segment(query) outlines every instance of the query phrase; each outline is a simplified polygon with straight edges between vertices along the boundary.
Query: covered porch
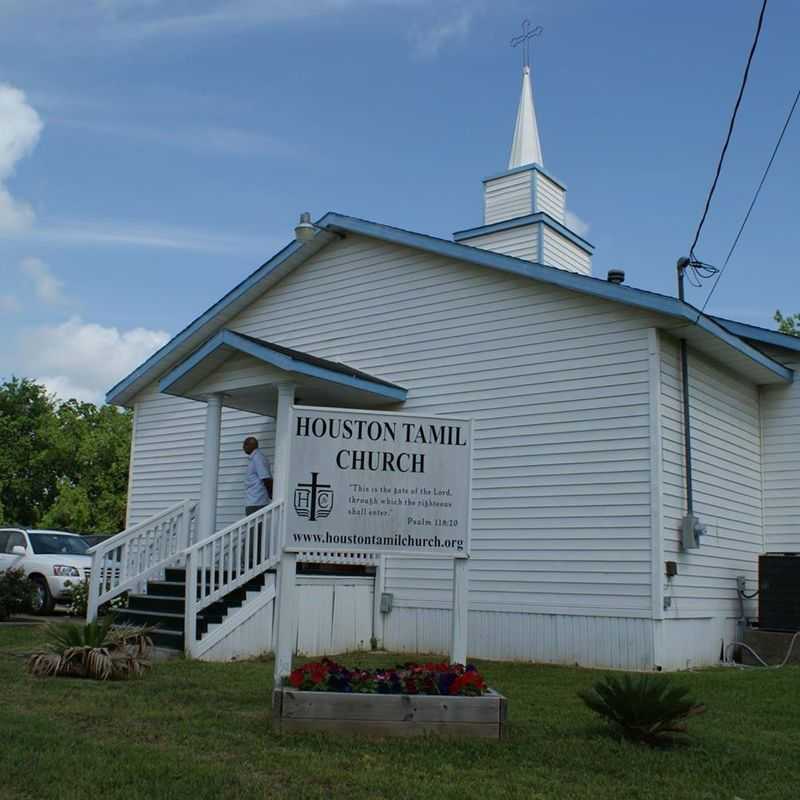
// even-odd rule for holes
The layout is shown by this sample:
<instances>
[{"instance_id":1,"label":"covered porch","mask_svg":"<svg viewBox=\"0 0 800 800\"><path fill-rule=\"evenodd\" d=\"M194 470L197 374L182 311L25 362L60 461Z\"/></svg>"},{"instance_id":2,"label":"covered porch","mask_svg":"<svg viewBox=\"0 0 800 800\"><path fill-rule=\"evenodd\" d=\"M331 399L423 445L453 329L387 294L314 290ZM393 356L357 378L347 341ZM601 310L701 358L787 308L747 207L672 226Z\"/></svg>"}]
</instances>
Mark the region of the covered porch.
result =
<instances>
[{"instance_id":1,"label":"covered porch","mask_svg":"<svg viewBox=\"0 0 800 800\"><path fill-rule=\"evenodd\" d=\"M217 530L217 508L223 407L255 414L273 419L275 428L275 449L273 463L273 501L289 500L285 477L285 470L288 453L288 424L293 404L337 408L378 409L398 409L407 398L407 389L352 367L226 329L219 332L160 380L160 392L206 403L205 437L202 470L202 482L197 515L197 542L207 538Z\"/></svg>"},{"instance_id":2,"label":"covered porch","mask_svg":"<svg viewBox=\"0 0 800 800\"><path fill-rule=\"evenodd\" d=\"M124 594L130 601L119 617L124 623L158 625L152 636L161 646L205 659L224 660L267 652L275 647L275 638L301 653L322 654L369 647L372 639L382 640L381 599L384 557L360 554L301 553L298 560L307 567L287 608L276 608L277 591L284 558L291 558L293 573L296 554L282 554L281 537L283 514L292 494L287 478L291 412L295 403L333 408L388 409L400 407L407 397L407 389L351 367L232 331L221 330L160 380L160 392L206 404L200 496L188 497L93 548L88 618L95 619L103 606ZM218 511L221 440L225 407L274 420L273 498L271 503L246 517L244 502L233 520L219 526ZM299 613L300 628L288 625L281 636L280 621ZM347 567L346 574L335 574L337 567ZM246 482L243 464L240 485ZM226 455L233 446L228 436Z\"/></svg>"}]
</instances>

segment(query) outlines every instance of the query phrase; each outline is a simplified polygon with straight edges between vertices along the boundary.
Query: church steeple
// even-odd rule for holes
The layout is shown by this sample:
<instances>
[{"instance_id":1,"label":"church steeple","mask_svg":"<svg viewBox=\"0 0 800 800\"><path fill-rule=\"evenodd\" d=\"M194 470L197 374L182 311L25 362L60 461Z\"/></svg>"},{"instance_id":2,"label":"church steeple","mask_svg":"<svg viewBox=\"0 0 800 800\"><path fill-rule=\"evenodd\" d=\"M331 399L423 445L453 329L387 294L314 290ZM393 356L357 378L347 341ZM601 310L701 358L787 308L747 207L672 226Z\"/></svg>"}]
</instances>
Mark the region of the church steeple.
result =
<instances>
[{"instance_id":1,"label":"church steeple","mask_svg":"<svg viewBox=\"0 0 800 800\"><path fill-rule=\"evenodd\" d=\"M522 89L518 108L508 169L512 169L531 164L537 164L543 167L543 158L534 105L529 66L525 65L523 69Z\"/></svg>"},{"instance_id":2,"label":"church steeple","mask_svg":"<svg viewBox=\"0 0 800 800\"><path fill-rule=\"evenodd\" d=\"M541 34L541 26L532 29L529 20L523 20L521 35L511 40L512 47L522 46L523 65L522 88L517 114L512 146L507 171L484 178L484 225L454 233L454 238L457 242L584 275L591 275L592 245L569 228L566 210L566 186L544 169L531 83L529 49L531 39Z\"/></svg>"}]
</instances>

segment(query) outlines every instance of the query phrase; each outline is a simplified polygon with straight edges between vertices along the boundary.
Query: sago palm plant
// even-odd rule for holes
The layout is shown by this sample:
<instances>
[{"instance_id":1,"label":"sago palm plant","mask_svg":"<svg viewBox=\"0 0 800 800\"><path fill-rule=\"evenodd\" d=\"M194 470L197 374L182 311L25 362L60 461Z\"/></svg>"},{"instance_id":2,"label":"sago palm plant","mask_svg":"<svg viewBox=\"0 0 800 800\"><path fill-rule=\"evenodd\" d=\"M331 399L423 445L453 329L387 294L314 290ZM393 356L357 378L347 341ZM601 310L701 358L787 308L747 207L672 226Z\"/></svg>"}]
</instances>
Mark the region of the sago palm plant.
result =
<instances>
[{"instance_id":1,"label":"sago palm plant","mask_svg":"<svg viewBox=\"0 0 800 800\"><path fill-rule=\"evenodd\" d=\"M28 662L28 669L32 674L43 677L58 676L87 677L98 680L121 679L142 675L150 665L149 655L152 648L151 628L134 626L112 626L113 618L108 617L101 621L86 624L70 623L50 624L46 629L46 649L31 656Z\"/></svg>"},{"instance_id":2,"label":"sago palm plant","mask_svg":"<svg viewBox=\"0 0 800 800\"><path fill-rule=\"evenodd\" d=\"M595 683L590 690L579 691L579 696L590 709L605 718L616 732L629 739L655 746L669 744L675 734L687 734L687 718L703 713L706 707L688 696L690 691L687 687L674 684L668 677L645 674L624 674L620 676L610 675Z\"/></svg>"}]
</instances>

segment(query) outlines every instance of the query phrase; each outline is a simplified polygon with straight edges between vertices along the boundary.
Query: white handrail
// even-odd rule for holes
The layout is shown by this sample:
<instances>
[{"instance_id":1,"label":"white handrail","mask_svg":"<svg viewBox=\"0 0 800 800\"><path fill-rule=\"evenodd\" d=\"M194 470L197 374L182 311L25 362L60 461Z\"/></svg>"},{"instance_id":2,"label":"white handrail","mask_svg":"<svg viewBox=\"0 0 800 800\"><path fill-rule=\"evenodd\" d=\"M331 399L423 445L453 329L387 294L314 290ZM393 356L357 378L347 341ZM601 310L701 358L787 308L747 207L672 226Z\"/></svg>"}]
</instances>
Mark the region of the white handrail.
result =
<instances>
[{"instance_id":1,"label":"white handrail","mask_svg":"<svg viewBox=\"0 0 800 800\"><path fill-rule=\"evenodd\" d=\"M281 549L281 518L283 511L283 501L276 501L193 545L186 552L185 607L184 643L187 654L192 655L198 653L197 625L198 615L206 608L267 570L279 561Z\"/></svg>"},{"instance_id":2,"label":"white handrail","mask_svg":"<svg viewBox=\"0 0 800 800\"><path fill-rule=\"evenodd\" d=\"M148 579L160 573L168 566L177 562L183 552L191 544L197 504L189 500L184 500L95 546L88 551L92 556L87 613L87 622L95 621L100 606L125 592L138 587Z\"/></svg>"}]
</instances>

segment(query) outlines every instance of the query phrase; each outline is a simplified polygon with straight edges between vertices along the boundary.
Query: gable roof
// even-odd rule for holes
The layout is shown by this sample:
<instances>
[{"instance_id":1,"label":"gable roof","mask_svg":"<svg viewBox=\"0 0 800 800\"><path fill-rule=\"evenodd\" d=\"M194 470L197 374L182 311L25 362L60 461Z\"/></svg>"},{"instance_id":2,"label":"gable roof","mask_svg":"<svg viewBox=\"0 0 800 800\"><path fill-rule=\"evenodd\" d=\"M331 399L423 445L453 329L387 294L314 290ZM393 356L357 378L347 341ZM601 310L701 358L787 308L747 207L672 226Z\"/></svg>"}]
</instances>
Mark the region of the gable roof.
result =
<instances>
[{"instance_id":1,"label":"gable roof","mask_svg":"<svg viewBox=\"0 0 800 800\"><path fill-rule=\"evenodd\" d=\"M180 395L179 386L191 377L191 373L207 359L213 358L221 351L244 353L258 360L287 372L328 381L375 394L396 402L403 402L407 396L407 390L400 386L378 378L339 362L331 361L230 330L223 329L161 379L159 386L160 392Z\"/></svg>"},{"instance_id":2,"label":"gable roof","mask_svg":"<svg viewBox=\"0 0 800 800\"><path fill-rule=\"evenodd\" d=\"M329 212L316 223L319 232L307 241L293 241L261 266L180 332L135 370L109 390L106 397L108 403L124 405L148 384L181 361L272 285L342 234L356 234L520 276L594 297L669 316L685 327L681 334L690 341L700 341L699 336L712 337L724 352L738 359L740 366L749 365L755 369L754 381L793 381L793 371L760 351L714 319L692 306L673 297L610 282L443 239L353 217Z\"/></svg>"}]
</instances>

